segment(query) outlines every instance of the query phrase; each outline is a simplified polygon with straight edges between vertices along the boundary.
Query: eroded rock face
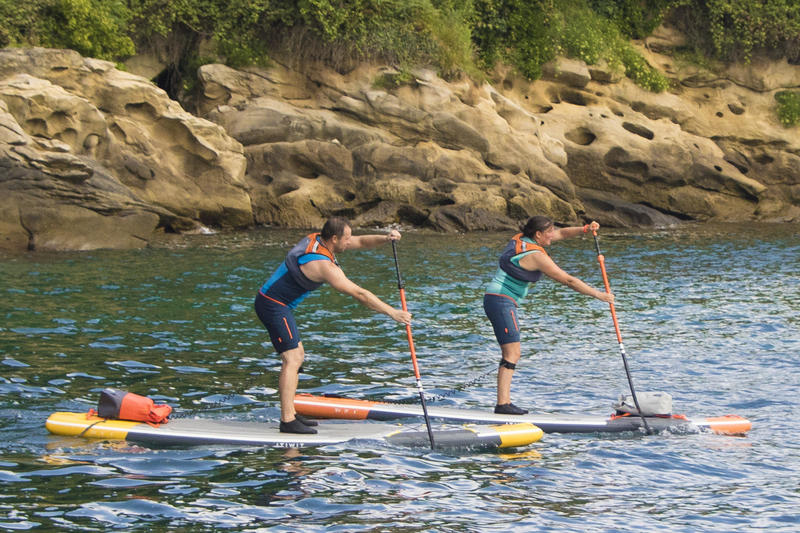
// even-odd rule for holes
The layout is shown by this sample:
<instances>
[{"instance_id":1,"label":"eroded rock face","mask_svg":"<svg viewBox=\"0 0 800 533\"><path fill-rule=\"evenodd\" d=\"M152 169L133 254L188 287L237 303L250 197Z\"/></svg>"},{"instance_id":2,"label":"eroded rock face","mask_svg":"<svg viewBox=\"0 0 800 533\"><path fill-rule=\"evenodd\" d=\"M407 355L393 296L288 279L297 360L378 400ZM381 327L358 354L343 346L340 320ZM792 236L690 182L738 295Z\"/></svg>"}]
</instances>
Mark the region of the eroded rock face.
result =
<instances>
[{"instance_id":1,"label":"eroded rock face","mask_svg":"<svg viewBox=\"0 0 800 533\"><path fill-rule=\"evenodd\" d=\"M0 49L0 211L0 248L61 250L144 247L156 230L182 231L196 229L201 224L244 228L252 223L252 212L244 180L245 160L241 146L217 125L189 114L146 79L116 70L112 63L84 58L72 51L41 49Z\"/></svg>"},{"instance_id":2,"label":"eroded rock face","mask_svg":"<svg viewBox=\"0 0 800 533\"><path fill-rule=\"evenodd\" d=\"M587 194L593 191L615 194L619 199L632 203L647 205L664 213L676 213L695 220L753 220L760 196L768 189L765 185L744 175L733 165L726 161L722 150L710 140L686 133L673 123L650 121L640 116L622 117L607 113L603 107L586 107L580 110L572 109L565 113L555 110L547 115L551 130L563 131L568 158L567 171L575 184Z\"/></svg>"},{"instance_id":3,"label":"eroded rock face","mask_svg":"<svg viewBox=\"0 0 800 533\"><path fill-rule=\"evenodd\" d=\"M611 226L664 226L684 220L800 222L800 135L779 125L775 117L775 91L800 85L800 66L755 61L750 70L736 67L721 75L675 64L665 53L679 44L681 36L663 29L639 47L642 54L675 82L669 92L657 94L644 91L610 67L560 59L545 67L546 76L533 84L499 68L489 83L447 82L420 68L410 83L394 84L397 71L365 64L344 75L316 64L273 63L270 68L239 71L218 64L200 68L201 93L195 104L202 118L191 115L145 79L116 70L111 63L83 58L74 52L38 49L0 50L0 248L77 249L143 246L155 231L189 231L201 226L244 227L254 224L317 228L330 214L348 216L356 226L383 226L396 223L445 231L512 230L532 214L546 214L565 225L593 219Z\"/></svg>"},{"instance_id":4,"label":"eroded rock face","mask_svg":"<svg viewBox=\"0 0 800 533\"><path fill-rule=\"evenodd\" d=\"M199 108L208 110L206 117L222 126L244 144L248 162L247 176L257 223L315 226L332 214L348 215L355 224L374 225L401 223L447 231L515 229L519 220L540 211L567 222L577 221L582 206L563 168L567 157L561 143L549 137L541 144L534 119L519 106L513 111L527 117L525 127L515 130L496 110L515 108L488 85L477 87L470 83L448 84L427 71L419 71L414 83L391 92L373 88L374 80L383 73L375 67L364 67L345 76L320 68L306 76L279 66L267 72L239 74L221 65L206 65L199 70L206 89Z\"/></svg>"},{"instance_id":5,"label":"eroded rock face","mask_svg":"<svg viewBox=\"0 0 800 533\"><path fill-rule=\"evenodd\" d=\"M425 70L418 71L412 83L387 91L375 87L392 72L366 65L344 76L318 66L297 70L276 64L273 68L239 73L220 65L207 65L200 70L205 89L199 107L243 144L248 157L248 178L257 222L293 225L318 223L331 214L343 214L362 224L403 223L443 230L508 229L534 214L546 214L564 224L592 218L616 226L666 225L680 220L719 221L765 220L798 221L796 148L790 134L764 118L752 120L751 114L766 116L765 104L746 87L726 92L678 86L672 93L654 94L641 89L602 65L589 69L580 62L560 60L547 67L545 79L531 83L499 71L493 84L476 85L468 81L447 83ZM721 125L718 114L723 102L725 123ZM770 138L761 143L758 131Z\"/></svg>"}]
</instances>

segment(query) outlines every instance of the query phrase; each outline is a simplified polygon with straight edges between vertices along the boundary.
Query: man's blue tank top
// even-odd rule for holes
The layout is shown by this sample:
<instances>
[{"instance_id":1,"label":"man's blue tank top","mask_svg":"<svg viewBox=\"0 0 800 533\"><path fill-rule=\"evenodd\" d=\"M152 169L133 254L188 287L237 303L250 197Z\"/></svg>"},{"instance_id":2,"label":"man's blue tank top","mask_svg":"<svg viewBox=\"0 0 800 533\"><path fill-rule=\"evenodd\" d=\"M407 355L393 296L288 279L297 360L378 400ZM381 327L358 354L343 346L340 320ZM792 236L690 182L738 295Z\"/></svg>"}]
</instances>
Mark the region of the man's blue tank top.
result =
<instances>
[{"instance_id":1,"label":"man's blue tank top","mask_svg":"<svg viewBox=\"0 0 800 533\"><path fill-rule=\"evenodd\" d=\"M290 250L285 260L269 279L264 283L259 291L262 295L275 302L289 307L294 308L312 291L320 287L324 283L311 280L302 273L300 266L309 262L317 260L329 260L338 265L334 254L322 244L319 234L311 234L304 238Z\"/></svg>"}]
</instances>

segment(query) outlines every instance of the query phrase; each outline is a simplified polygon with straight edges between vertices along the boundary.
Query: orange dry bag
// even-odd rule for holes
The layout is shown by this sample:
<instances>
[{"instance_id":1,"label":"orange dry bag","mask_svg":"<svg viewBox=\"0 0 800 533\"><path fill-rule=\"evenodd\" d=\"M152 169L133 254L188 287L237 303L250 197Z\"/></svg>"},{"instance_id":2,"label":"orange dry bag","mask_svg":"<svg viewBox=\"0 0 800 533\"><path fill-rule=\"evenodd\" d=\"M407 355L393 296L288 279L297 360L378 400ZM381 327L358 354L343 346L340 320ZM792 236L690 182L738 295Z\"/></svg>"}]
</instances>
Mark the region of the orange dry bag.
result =
<instances>
[{"instance_id":1,"label":"orange dry bag","mask_svg":"<svg viewBox=\"0 0 800 533\"><path fill-rule=\"evenodd\" d=\"M165 404L157 405L150 398L116 389L109 388L102 390L98 406L98 417L145 422L152 425L168 422L168 418L172 410L171 406Z\"/></svg>"}]
</instances>

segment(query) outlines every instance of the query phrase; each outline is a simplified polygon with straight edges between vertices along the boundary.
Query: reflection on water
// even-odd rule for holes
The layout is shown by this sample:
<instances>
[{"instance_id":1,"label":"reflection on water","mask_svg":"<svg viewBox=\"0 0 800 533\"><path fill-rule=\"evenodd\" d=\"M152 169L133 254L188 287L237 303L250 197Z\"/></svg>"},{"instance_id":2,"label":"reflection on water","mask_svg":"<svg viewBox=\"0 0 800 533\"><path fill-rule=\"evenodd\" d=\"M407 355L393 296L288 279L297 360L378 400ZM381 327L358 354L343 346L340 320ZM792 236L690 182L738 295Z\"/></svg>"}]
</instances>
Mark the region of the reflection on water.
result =
<instances>
[{"instance_id":1,"label":"reflection on water","mask_svg":"<svg viewBox=\"0 0 800 533\"><path fill-rule=\"evenodd\" d=\"M753 419L754 429L746 439L709 435L548 435L531 447L501 452L449 453L366 442L296 450L214 447L152 449L121 442L101 442L48 435L43 422L55 410L85 411L95 406L100 389L111 386L146 394L176 407L176 415L263 421L277 419L277 359L251 307L254 292L303 232L264 230L228 235L172 237L147 250L0 256L3 321L0 325L0 482L0 528L9 529L223 530L268 528L278 531L381 530L495 531L522 530L605 530L726 531L750 528L797 531L799 448L790 423L797 417L800 295L798 226L749 226L745 228L698 226L643 232L605 232L600 238L636 388L671 392L677 410L693 415L738 413ZM499 353L481 308L481 293L507 235L481 234L448 236L407 233L398 247L425 391L436 404L490 409L494 402L494 375ZM512 391L516 404L541 411L604 414L627 385L607 306L544 280L521 309L523 353ZM297 314L308 355L299 390L415 402L416 392L404 329L327 288L306 300ZM353 280L399 306L391 248L341 254L341 264ZM601 282L592 241L579 239L555 244L551 254L563 269L598 287Z\"/></svg>"}]
</instances>

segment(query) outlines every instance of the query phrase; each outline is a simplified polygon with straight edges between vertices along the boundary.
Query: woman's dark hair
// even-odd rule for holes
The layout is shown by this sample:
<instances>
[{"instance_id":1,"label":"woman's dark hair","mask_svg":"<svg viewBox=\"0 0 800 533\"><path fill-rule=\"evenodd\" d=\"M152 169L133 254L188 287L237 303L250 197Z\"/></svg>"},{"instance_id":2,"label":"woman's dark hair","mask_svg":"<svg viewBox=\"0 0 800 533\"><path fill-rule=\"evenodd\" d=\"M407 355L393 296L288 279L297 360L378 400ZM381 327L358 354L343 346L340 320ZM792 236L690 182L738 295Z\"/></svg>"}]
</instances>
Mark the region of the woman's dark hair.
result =
<instances>
[{"instance_id":1,"label":"woman's dark hair","mask_svg":"<svg viewBox=\"0 0 800 533\"><path fill-rule=\"evenodd\" d=\"M543 232L553 226L553 221L545 216L537 215L530 218L522 228L522 232L524 236L533 239L537 231L541 231Z\"/></svg>"},{"instance_id":2,"label":"woman's dark hair","mask_svg":"<svg viewBox=\"0 0 800 533\"><path fill-rule=\"evenodd\" d=\"M350 226L349 221L343 217L334 216L328 219L325 223L321 231L320 236L323 240L328 240L335 235L341 238L344 233L344 228Z\"/></svg>"}]
</instances>

